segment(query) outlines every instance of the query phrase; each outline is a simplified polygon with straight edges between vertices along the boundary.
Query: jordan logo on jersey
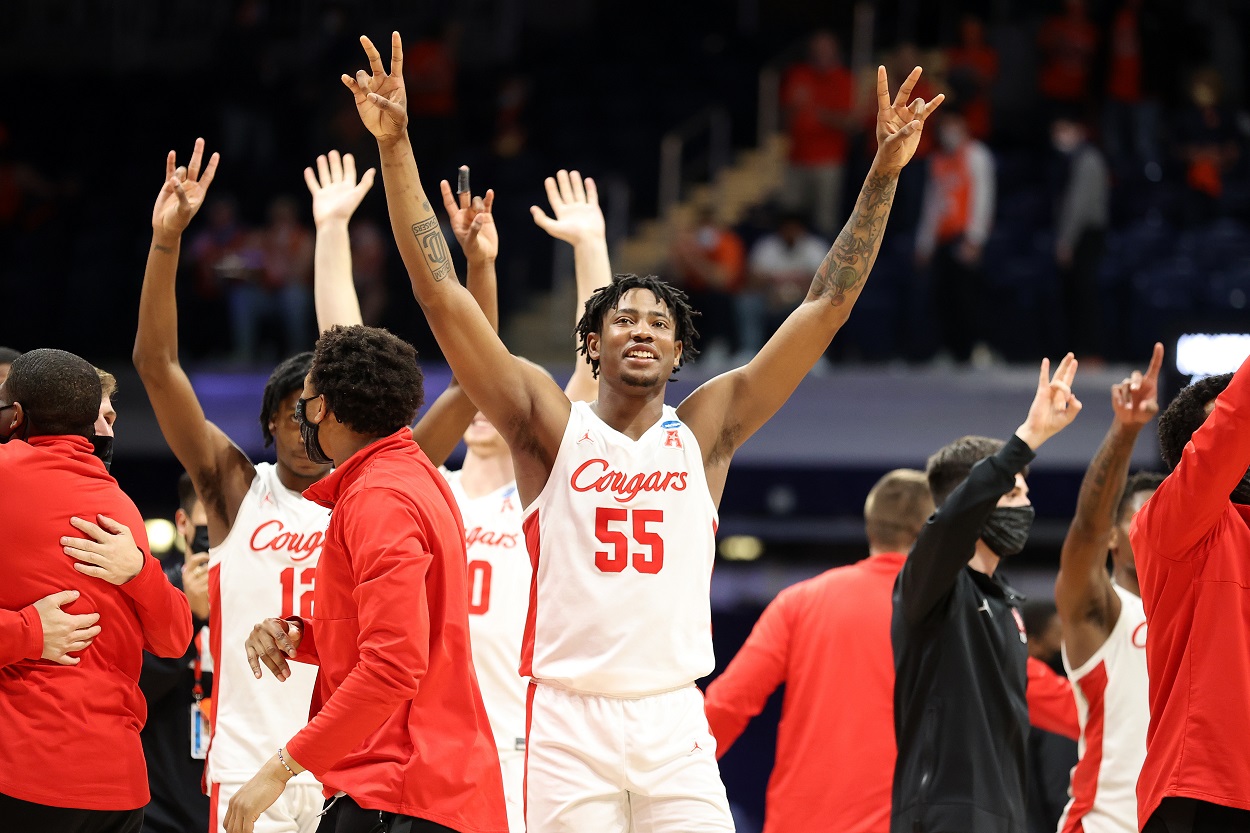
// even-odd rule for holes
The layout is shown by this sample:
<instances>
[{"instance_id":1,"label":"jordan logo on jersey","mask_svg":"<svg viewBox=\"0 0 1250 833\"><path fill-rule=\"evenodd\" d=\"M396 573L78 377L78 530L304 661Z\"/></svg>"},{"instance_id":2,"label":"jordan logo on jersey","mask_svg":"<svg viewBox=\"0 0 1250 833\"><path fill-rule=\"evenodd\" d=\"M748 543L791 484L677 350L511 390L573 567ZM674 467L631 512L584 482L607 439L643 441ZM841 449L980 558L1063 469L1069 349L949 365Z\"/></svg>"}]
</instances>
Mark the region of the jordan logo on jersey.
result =
<instances>
[{"instance_id":1,"label":"jordan logo on jersey","mask_svg":"<svg viewBox=\"0 0 1250 833\"><path fill-rule=\"evenodd\" d=\"M254 530L249 542L251 549L255 552L269 551L289 553L292 562L301 562L320 554L324 541L324 532L298 533L286 530L282 521L274 519L264 522Z\"/></svg>"},{"instance_id":2,"label":"jordan logo on jersey","mask_svg":"<svg viewBox=\"0 0 1250 833\"><path fill-rule=\"evenodd\" d=\"M613 470L605 459L595 458L583 463L574 471L570 480L571 487L578 492L612 492L616 501L623 503L631 501L639 492L684 491L687 485L687 472L663 472L637 473L632 475Z\"/></svg>"},{"instance_id":3,"label":"jordan logo on jersey","mask_svg":"<svg viewBox=\"0 0 1250 833\"><path fill-rule=\"evenodd\" d=\"M585 442L595 443L593 439L590 435L589 429L587 429L583 436L575 442L579 445Z\"/></svg>"}]
</instances>

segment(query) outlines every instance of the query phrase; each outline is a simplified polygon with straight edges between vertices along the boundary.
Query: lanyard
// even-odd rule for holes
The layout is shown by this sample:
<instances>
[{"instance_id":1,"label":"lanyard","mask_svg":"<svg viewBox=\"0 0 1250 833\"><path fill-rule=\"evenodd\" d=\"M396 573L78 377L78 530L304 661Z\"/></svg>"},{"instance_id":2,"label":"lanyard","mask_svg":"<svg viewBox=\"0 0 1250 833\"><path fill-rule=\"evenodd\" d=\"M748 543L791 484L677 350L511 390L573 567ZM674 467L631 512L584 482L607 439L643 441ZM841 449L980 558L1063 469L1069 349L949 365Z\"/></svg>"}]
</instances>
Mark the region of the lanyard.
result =
<instances>
[{"instance_id":1,"label":"lanyard","mask_svg":"<svg viewBox=\"0 0 1250 833\"><path fill-rule=\"evenodd\" d=\"M196 633L193 643L196 650L195 658L192 663L193 675L194 679L192 692L195 703L198 704L204 699L204 691L202 683L202 651L201 642L202 630Z\"/></svg>"}]
</instances>

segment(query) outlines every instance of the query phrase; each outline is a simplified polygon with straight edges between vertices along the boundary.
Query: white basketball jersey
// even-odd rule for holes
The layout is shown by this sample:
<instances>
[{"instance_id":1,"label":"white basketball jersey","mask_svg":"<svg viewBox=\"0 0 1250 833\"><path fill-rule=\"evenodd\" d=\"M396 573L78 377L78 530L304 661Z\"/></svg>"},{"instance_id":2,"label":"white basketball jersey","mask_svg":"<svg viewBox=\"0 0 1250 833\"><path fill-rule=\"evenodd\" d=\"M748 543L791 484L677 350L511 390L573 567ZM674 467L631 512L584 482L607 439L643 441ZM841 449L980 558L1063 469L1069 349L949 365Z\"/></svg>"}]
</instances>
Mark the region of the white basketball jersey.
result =
<instances>
[{"instance_id":1,"label":"white basketball jersey","mask_svg":"<svg viewBox=\"0 0 1250 833\"><path fill-rule=\"evenodd\" d=\"M1138 829L1136 786L1146 752L1146 738L1149 721L1148 682L1145 650L1147 627L1142 599L1123 588L1113 586L1121 601L1121 613L1110 635L1096 653L1078 669L1071 669L1065 650L1063 660L1073 685L1081 728L1080 759L1073 771L1070 791L1072 796L1060 820L1059 830L1092 833L1136 833Z\"/></svg>"},{"instance_id":2,"label":"white basketball jersey","mask_svg":"<svg viewBox=\"0 0 1250 833\"><path fill-rule=\"evenodd\" d=\"M518 671L532 572L521 526L522 513L515 482L479 498L469 498L461 485L460 472L443 471L460 509L465 527L468 561L470 638L476 675L498 750L524 750L526 731L526 697L528 682Z\"/></svg>"},{"instance_id":3,"label":"white basketball jersey","mask_svg":"<svg viewBox=\"0 0 1250 833\"><path fill-rule=\"evenodd\" d=\"M210 550L210 638L215 663L212 736L207 766L209 780L225 784L249 780L269 758L307 723L317 668L303 663L289 662L291 677L280 683L266 667L260 680L253 676L243 647L254 626L267 617L311 616L315 575L330 512L282 485L275 465L264 463L256 465L256 475L224 542ZM300 773L294 783L316 783L310 773Z\"/></svg>"},{"instance_id":4,"label":"white basketball jersey","mask_svg":"<svg viewBox=\"0 0 1250 833\"><path fill-rule=\"evenodd\" d=\"M638 697L686 686L714 670L709 598L717 514L710 496L697 440L671 407L665 405L661 418L635 442L602 422L587 403L576 402L571 412L551 474L542 492L526 512L524 527L534 573L522 658L522 674L583 693Z\"/></svg>"}]
</instances>

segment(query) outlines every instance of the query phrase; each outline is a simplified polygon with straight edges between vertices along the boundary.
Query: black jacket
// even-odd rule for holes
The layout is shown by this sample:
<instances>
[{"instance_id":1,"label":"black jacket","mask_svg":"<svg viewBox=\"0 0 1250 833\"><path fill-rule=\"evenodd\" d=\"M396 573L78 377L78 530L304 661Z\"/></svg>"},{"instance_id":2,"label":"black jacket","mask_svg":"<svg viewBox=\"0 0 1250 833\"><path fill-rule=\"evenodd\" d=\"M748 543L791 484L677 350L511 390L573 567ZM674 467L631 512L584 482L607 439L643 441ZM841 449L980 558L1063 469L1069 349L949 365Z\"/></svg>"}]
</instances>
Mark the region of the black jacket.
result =
<instances>
[{"instance_id":1,"label":"black jacket","mask_svg":"<svg viewBox=\"0 0 1250 833\"><path fill-rule=\"evenodd\" d=\"M1026 689L1027 644L1018 607L1023 598L1002 581L967 567L984 524L1001 496L1013 488L1015 474L1022 471L1035 454L1015 436L997 454L978 463L923 528L895 584L892 636L896 672L894 721L898 753L893 785L891 833L1025 833L1025 748L1029 729Z\"/></svg>"}]
</instances>

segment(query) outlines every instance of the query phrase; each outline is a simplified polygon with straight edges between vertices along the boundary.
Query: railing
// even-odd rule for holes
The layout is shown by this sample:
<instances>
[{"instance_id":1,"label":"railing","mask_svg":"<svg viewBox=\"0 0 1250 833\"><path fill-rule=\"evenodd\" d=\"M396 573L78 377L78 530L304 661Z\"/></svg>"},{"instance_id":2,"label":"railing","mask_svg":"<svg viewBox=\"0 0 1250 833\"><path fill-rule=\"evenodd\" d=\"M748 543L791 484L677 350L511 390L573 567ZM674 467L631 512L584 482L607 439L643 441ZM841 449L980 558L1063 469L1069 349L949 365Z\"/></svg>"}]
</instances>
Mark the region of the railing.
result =
<instances>
[{"instance_id":1,"label":"railing","mask_svg":"<svg viewBox=\"0 0 1250 833\"><path fill-rule=\"evenodd\" d=\"M692 116L661 139L660 150L658 215L663 216L681 200L683 182L690 167L694 167L710 181L730 161L732 151L730 119L727 109L716 105L708 107ZM701 152L692 159L687 159L687 148L698 148Z\"/></svg>"}]
</instances>

